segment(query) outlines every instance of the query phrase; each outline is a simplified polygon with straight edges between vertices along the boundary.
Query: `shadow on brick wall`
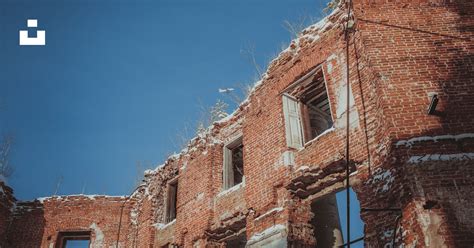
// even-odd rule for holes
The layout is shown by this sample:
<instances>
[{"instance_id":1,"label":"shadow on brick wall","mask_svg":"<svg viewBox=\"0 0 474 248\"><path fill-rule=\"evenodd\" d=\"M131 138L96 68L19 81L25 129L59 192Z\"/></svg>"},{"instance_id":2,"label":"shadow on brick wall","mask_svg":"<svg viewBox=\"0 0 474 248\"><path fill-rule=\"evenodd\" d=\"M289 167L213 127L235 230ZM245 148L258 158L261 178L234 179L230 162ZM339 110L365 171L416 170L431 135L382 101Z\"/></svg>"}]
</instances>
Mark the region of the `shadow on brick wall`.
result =
<instances>
[{"instance_id":1,"label":"shadow on brick wall","mask_svg":"<svg viewBox=\"0 0 474 248\"><path fill-rule=\"evenodd\" d=\"M42 243L45 226L45 221L43 208L43 204L38 201L33 202L18 202L16 206L16 210L13 216L13 220L8 227L5 247L13 248L36 247L43 247ZM51 241L51 236L47 238Z\"/></svg>"}]
</instances>

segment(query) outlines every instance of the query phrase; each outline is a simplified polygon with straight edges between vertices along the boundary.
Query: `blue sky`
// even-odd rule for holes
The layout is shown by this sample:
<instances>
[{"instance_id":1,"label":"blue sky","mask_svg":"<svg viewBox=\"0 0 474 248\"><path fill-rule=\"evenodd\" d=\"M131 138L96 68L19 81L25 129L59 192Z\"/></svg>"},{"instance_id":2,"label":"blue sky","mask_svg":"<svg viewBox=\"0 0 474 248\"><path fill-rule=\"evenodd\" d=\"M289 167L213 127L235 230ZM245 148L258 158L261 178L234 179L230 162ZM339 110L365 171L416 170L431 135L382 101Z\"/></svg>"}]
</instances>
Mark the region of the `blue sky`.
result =
<instances>
[{"instance_id":1,"label":"blue sky","mask_svg":"<svg viewBox=\"0 0 474 248\"><path fill-rule=\"evenodd\" d=\"M234 86L239 83L251 83L256 71L241 50L254 45L257 62L263 65L291 40L291 35L283 26L284 21L298 22L305 16L321 17L324 1L307 0L287 1L178 1L85 1L78 0L36 1L0 1L0 97L6 107L0 112L0 132L14 135L15 139L11 161L15 171L9 182L19 199L29 199L53 194L61 180L57 194L95 193L117 195L129 194L142 171L138 172L137 163L141 164L141 170L158 165L177 148L176 136L186 127L192 129L199 118L200 105L211 105L219 98L229 100L218 92L218 88ZM46 47L18 46L18 30L25 29L27 18L38 18L38 28L46 30Z\"/></svg>"},{"instance_id":2,"label":"blue sky","mask_svg":"<svg viewBox=\"0 0 474 248\"><path fill-rule=\"evenodd\" d=\"M285 19L296 24L309 15L318 21L323 15L322 11L327 1L323 0L211 0L194 1L190 0L158 1L58 0L50 1L0 0L0 100L4 107L0 112L0 133L12 134L15 140L11 161L15 171L9 180L17 198L25 200L54 194L99 194L124 195L129 193L146 168L153 168L164 161L169 154L179 149L177 136L187 127L192 130L200 116L201 105L210 106L218 99L228 100L217 89L254 82L255 68L241 51L253 46L257 62L263 66L291 41L291 35L283 26ZM46 29L46 47L18 46L18 31L25 28L28 17L38 19L39 29Z\"/></svg>"}]
</instances>

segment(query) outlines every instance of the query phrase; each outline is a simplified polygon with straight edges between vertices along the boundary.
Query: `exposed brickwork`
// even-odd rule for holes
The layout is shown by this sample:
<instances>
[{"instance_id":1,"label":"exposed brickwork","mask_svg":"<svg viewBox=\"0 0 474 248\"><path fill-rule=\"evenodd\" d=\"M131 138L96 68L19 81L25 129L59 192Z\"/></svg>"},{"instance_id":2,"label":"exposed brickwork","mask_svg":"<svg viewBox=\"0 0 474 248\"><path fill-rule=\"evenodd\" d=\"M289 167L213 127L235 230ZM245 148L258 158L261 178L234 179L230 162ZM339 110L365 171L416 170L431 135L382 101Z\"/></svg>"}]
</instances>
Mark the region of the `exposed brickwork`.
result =
<instances>
[{"instance_id":1,"label":"exposed brickwork","mask_svg":"<svg viewBox=\"0 0 474 248\"><path fill-rule=\"evenodd\" d=\"M1 245L5 242L6 234L7 231L11 222L11 220L13 213L14 205L16 201L16 200L13 196L13 192L11 188L7 186L4 182L0 182L0 247L2 247Z\"/></svg>"},{"instance_id":2,"label":"exposed brickwork","mask_svg":"<svg viewBox=\"0 0 474 248\"><path fill-rule=\"evenodd\" d=\"M12 223L9 227L5 247L54 247L59 231L91 231L92 243L94 247L107 247L116 245L121 206L126 198L124 197L113 197L97 196L93 197L81 196L68 196L66 197L57 197L47 198L41 201L27 202L17 202ZM129 222L128 218L124 218L122 224L122 229L124 233L128 233L129 226ZM123 235L120 241L121 247L127 247L128 241ZM124 210L125 216L130 211L126 207Z\"/></svg>"},{"instance_id":3,"label":"exposed brickwork","mask_svg":"<svg viewBox=\"0 0 474 248\"><path fill-rule=\"evenodd\" d=\"M161 247L171 244L183 247L224 247L236 237L246 236L248 247L278 247L286 243L293 247L313 247L318 243L313 234L311 205L315 200L344 188L345 169L346 101L346 44L344 33L346 10L343 4L325 20L309 28L271 63L266 73L247 99L231 117L215 123L209 129L198 134L181 153L170 157L163 166L145 173L143 184L128 198L100 197L93 199L76 196L49 199L43 202L17 203L7 238L8 247L47 247L55 242L58 231L76 229L93 231L92 243L99 247L113 246L117 239L121 209L124 205L119 244L123 247ZM391 247L393 231L398 219L396 246L403 244L407 247L471 247L474 242L474 136L474 41L474 19L469 16L474 10L474 3L467 1L362 1L354 1L354 28L350 35L350 93L354 101L350 106L350 157L352 165L351 184L363 208L398 208L401 212L361 212L365 226L365 243L367 247ZM304 145L302 149L288 148L286 141L282 95L287 87L316 67L320 67L324 73L334 125L332 129ZM245 183L223 191L223 146L243 135ZM175 222L165 223L168 183L178 178L177 215ZM2 200L0 223L9 222L12 200ZM432 93L440 98L435 115L426 114ZM97 240L98 229L103 235L101 240Z\"/></svg>"}]
</instances>

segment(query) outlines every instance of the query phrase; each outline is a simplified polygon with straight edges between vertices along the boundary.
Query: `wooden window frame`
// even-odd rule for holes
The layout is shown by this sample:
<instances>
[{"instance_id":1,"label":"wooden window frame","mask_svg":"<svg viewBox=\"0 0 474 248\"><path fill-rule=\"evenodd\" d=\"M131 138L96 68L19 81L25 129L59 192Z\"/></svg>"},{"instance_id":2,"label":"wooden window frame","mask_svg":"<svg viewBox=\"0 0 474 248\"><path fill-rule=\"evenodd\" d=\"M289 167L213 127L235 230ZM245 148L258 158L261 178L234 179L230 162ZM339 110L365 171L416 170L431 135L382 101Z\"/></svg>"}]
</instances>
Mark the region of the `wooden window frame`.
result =
<instances>
[{"instance_id":1,"label":"wooden window frame","mask_svg":"<svg viewBox=\"0 0 474 248\"><path fill-rule=\"evenodd\" d=\"M225 190L235 186L239 185L234 183L233 161L232 160L232 150L243 144L243 137L244 136L240 135L234 139L230 142L226 143L223 148L223 189ZM240 183L239 184L243 183L245 179L245 177L243 174L242 182Z\"/></svg>"},{"instance_id":2,"label":"wooden window frame","mask_svg":"<svg viewBox=\"0 0 474 248\"><path fill-rule=\"evenodd\" d=\"M329 115L320 109L316 110L326 115L331 119L334 127L335 120L332 113L332 106L327 85L326 75L325 74L322 65L319 65L287 87L281 92L282 96L283 110L284 117L287 146L291 148L302 149L306 144L311 143L311 141L319 137L319 135L313 137L310 121L308 117L309 113L309 107L305 104L299 98L292 95L290 93L303 84L307 83L312 77L321 72L323 82L322 82L329 106ZM295 103L298 110L291 111L290 104ZM322 134L332 127L330 127L321 132ZM299 123L298 127L294 126L295 122ZM312 108L313 112L317 109Z\"/></svg>"},{"instance_id":3,"label":"wooden window frame","mask_svg":"<svg viewBox=\"0 0 474 248\"><path fill-rule=\"evenodd\" d=\"M177 208L178 188L178 177L171 179L167 183L167 188L165 202L165 207L166 205L165 212L165 223L169 223L175 220L177 216ZM172 208L174 208L174 216L172 216L171 211ZM171 196L172 198L172 194L174 194L174 201L172 201Z\"/></svg>"}]
</instances>

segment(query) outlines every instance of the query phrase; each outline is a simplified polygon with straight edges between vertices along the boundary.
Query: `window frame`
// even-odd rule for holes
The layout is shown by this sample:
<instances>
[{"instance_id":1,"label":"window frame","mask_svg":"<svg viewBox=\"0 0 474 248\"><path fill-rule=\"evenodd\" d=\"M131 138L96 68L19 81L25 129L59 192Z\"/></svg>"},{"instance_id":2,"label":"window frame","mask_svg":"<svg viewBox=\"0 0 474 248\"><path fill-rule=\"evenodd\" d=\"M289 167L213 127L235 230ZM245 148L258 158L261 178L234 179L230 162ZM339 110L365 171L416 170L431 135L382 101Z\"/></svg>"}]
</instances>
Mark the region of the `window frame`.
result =
<instances>
[{"instance_id":1,"label":"window frame","mask_svg":"<svg viewBox=\"0 0 474 248\"><path fill-rule=\"evenodd\" d=\"M232 156L232 150L242 145L243 147L243 135L240 134L235 138L223 145L223 164L222 179L223 181L222 186L223 190L226 190L243 183L245 180L245 172L242 176L242 180L241 182L236 184L234 181L234 176ZM242 162L244 168L244 162L242 157ZM244 152L242 148L242 153Z\"/></svg>"},{"instance_id":2,"label":"window frame","mask_svg":"<svg viewBox=\"0 0 474 248\"><path fill-rule=\"evenodd\" d=\"M91 231L77 230L73 230L69 231L59 231L57 236L55 248L66 248L67 242L69 240L88 240L89 242L88 246L90 247L91 245Z\"/></svg>"},{"instance_id":3,"label":"window frame","mask_svg":"<svg viewBox=\"0 0 474 248\"><path fill-rule=\"evenodd\" d=\"M288 86L281 92L282 98L282 105L284 118L285 128L285 134L287 146L291 148L300 149L304 148L307 144L311 143L329 130L333 129L335 124L335 120L332 109L332 105L329 92L325 73L322 64L317 66L309 72L304 75ZM324 130L318 135L310 139L306 137L309 133L308 128L310 128L307 118L302 106L305 105L302 101L295 96L291 95L289 92L295 88L302 84L307 80L318 73L319 71L323 79L324 89L326 93L329 107L329 116L332 121L332 126ZM290 121L291 117L289 113L287 100L291 100L296 102L298 110L298 114L297 116L299 124L299 142L294 142L293 138L289 136L294 135L291 130Z\"/></svg>"},{"instance_id":4,"label":"window frame","mask_svg":"<svg viewBox=\"0 0 474 248\"><path fill-rule=\"evenodd\" d=\"M176 220L177 216L177 210L178 190L178 177L175 177L167 182L167 186L165 202L165 216L164 220L165 224L171 223L172 221ZM171 217L171 213L172 205L174 205L174 215L175 216ZM172 203L171 200L171 194L174 194L174 201ZM173 193L172 189L174 188L174 193Z\"/></svg>"}]
</instances>

